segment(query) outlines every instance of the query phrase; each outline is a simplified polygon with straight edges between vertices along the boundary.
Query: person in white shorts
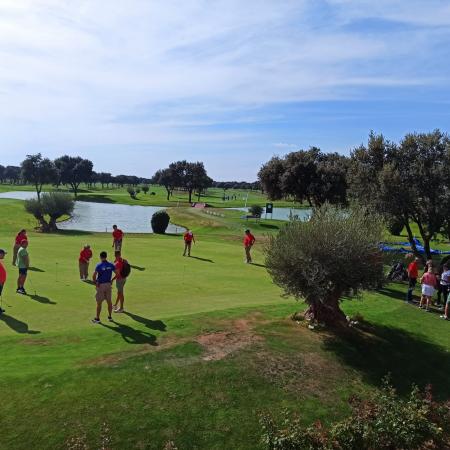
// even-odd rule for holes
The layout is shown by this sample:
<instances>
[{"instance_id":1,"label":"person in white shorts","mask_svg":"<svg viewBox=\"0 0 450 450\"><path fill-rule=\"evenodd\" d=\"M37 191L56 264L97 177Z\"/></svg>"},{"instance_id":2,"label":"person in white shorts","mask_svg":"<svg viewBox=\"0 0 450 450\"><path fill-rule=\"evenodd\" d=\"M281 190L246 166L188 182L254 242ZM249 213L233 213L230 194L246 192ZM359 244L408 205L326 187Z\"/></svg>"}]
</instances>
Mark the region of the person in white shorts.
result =
<instances>
[{"instance_id":1,"label":"person in white shorts","mask_svg":"<svg viewBox=\"0 0 450 450\"><path fill-rule=\"evenodd\" d=\"M429 307L430 307L433 295L437 286L437 278L433 271L433 267L429 266L427 272L423 275L421 280L422 286L422 294L419 307L421 308L425 308L426 311L429 311Z\"/></svg>"}]
</instances>

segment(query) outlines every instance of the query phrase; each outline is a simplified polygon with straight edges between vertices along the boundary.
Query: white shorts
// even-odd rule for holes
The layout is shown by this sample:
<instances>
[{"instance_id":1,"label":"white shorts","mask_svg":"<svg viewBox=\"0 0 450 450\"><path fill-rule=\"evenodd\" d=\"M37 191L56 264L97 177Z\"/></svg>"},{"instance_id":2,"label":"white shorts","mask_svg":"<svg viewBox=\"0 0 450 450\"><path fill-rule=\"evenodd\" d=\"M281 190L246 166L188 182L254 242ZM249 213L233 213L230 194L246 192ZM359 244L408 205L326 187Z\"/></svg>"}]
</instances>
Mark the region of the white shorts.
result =
<instances>
[{"instance_id":1,"label":"white shorts","mask_svg":"<svg viewBox=\"0 0 450 450\"><path fill-rule=\"evenodd\" d=\"M434 295L435 289L434 287L429 285L423 284L422 287L422 295L429 297L431 297Z\"/></svg>"}]
</instances>

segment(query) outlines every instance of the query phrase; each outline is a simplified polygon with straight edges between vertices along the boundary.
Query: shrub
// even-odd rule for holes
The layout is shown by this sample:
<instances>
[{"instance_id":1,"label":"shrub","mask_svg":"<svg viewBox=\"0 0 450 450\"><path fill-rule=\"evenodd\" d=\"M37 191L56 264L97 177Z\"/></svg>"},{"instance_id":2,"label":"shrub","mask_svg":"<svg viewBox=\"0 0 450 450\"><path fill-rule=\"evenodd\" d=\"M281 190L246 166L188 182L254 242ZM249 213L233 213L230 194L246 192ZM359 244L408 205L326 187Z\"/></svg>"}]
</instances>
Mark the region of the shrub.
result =
<instances>
[{"instance_id":1,"label":"shrub","mask_svg":"<svg viewBox=\"0 0 450 450\"><path fill-rule=\"evenodd\" d=\"M168 213L164 210L162 210L154 213L151 220L151 226L154 233L160 234L164 234L168 226L170 221L170 217Z\"/></svg>"},{"instance_id":2,"label":"shrub","mask_svg":"<svg viewBox=\"0 0 450 450\"><path fill-rule=\"evenodd\" d=\"M145 194L147 194L149 190L149 186L147 185L143 185L142 190L144 193Z\"/></svg>"},{"instance_id":3,"label":"shrub","mask_svg":"<svg viewBox=\"0 0 450 450\"><path fill-rule=\"evenodd\" d=\"M403 220L394 218L394 219L389 220L387 223L387 228L390 233L395 236L400 236L402 231L404 227L404 222Z\"/></svg>"},{"instance_id":4,"label":"shrub","mask_svg":"<svg viewBox=\"0 0 450 450\"><path fill-rule=\"evenodd\" d=\"M139 194L141 191L141 189L140 188L136 188L135 193L135 195Z\"/></svg>"},{"instance_id":5,"label":"shrub","mask_svg":"<svg viewBox=\"0 0 450 450\"><path fill-rule=\"evenodd\" d=\"M264 209L259 205L252 205L251 207L250 205L249 211L251 215L257 217L261 217L262 214Z\"/></svg>"},{"instance_id":6,"label":"shrub","mask_svg":"<svg viewBox=\"0 0 450 450\"><path fill-rule=\"evenodd\" d=\"M405 399L399 397L386 378L381 391L364 400L355 397L350 400L352 411L351 416L332 425L329 429L325 429L318 421L312 426L304 427L297 416L292 416L285 412L282 424L278 425L269 415L262 415L261 420L263 431L262 439L268 450L299 450L308 449L333 450L354 449L362 450L385 449L403 449L446 448L443 442L447 442L450 436L448 422L450 415L450 404L434 402L429 389L421 393L417 387L413 387L409 397Z\"/></svg>"}]
</instances>

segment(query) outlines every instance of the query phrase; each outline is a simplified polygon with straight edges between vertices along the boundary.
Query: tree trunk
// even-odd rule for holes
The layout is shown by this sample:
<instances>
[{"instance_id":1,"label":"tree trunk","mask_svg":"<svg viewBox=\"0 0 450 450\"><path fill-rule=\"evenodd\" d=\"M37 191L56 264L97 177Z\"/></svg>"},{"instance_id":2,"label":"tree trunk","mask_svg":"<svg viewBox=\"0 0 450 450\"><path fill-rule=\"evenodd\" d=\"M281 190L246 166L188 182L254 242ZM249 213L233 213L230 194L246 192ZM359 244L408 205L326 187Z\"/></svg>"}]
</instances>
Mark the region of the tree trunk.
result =
<instances>
[{"instance_id":1,"label":"tree trunk","mask_svg":"<svg viewBox=\"0 0 450 450\"><path fill-rule=\"evenodd\" d=\"M58 231L58 229L56 223L57 218L50 218L50 220L48 226L48 232L53 232Z\"/></svg>"},{"instance_id":2,"label":"tree trunk","mask_svg":"<svg viewBox=\"0 0 450 450\"><path fill-rule=\"evenodd\" d=\"M192 189L188 189L189 199L189 203L193 202L192 201Z\"/></svg>"},{"instance_id":3,"label":"tree trunk","mask_svg":"<svg viewBox=\"0 0 450 450\"><path fill-rule=\"evenodd\" d=\"M170 196L171 192L169 188L166 187L167 195L167 201L171 200L170 199Z\"/></svg>"},{"instance_id":4,"label":"tree trunk","mask_svg":"<svg viewBox=\"0 0 450 450\"><path fill-rule=\"evenodd\" d=\"M336 294L332 294L323 302L317 299L313 300L308 308L304 313L305 319L313 322L324 323L329 326L343 326L348 324L346 316L340 307L339 302L340 295Z\"/></svg>"},{"instance_id":5,"label":"tree trunk","mask_svg":"<svg viewBox=\"0 0 450 450\"><path fill-rule=\"evenodd\" d=\"M420 253L417 249L416 245L414 241L414 237L409 223L409 220L405 220L405 227L407 231L408 236L408 240L411 246L411 248L415 256L419 257L423 262L424 260L423 255L420 254Z\"/></svg>"}]
</instances>

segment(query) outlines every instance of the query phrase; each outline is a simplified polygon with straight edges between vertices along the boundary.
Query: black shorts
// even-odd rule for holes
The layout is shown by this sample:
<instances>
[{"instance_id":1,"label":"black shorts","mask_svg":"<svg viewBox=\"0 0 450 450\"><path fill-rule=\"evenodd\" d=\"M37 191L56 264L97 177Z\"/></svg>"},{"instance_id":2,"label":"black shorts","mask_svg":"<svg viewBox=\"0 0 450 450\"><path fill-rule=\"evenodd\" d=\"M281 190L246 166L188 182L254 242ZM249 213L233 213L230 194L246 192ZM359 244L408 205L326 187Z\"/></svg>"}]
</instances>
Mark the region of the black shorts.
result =
<instances>
[{"instance_id":1,"label":"black shorts","mask_svg":"<svg viewBox=\"0 0 450 450\"><path fill-rule=\"evenodd\" d=\"M0 296L1 296L3 288L3 286L4 285L0 284Z\"/></svg>"},{"instance_id":2,"label":"black shorts","mask_svg":"<svg viewBox=\"0 0 450 450\"><path fill-rule=\"evenodd\" d=\"M19 274L22 275L26 276L27 274L28 269L26 268L19 268L18 271L19 269Z\"/></svg>"}]
</instances>

